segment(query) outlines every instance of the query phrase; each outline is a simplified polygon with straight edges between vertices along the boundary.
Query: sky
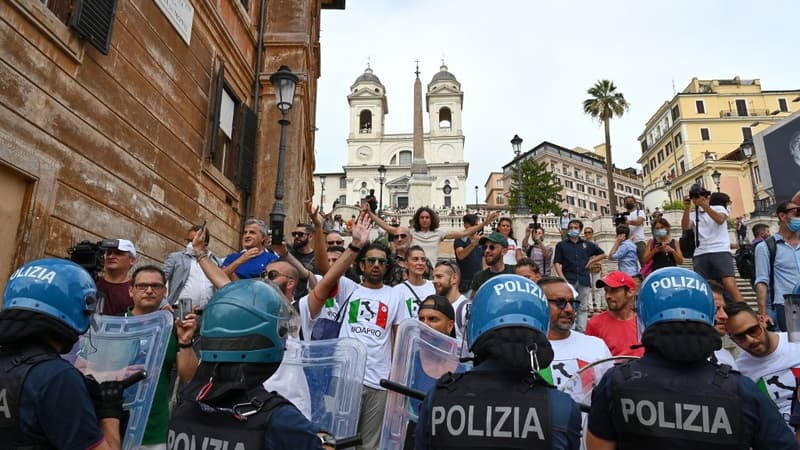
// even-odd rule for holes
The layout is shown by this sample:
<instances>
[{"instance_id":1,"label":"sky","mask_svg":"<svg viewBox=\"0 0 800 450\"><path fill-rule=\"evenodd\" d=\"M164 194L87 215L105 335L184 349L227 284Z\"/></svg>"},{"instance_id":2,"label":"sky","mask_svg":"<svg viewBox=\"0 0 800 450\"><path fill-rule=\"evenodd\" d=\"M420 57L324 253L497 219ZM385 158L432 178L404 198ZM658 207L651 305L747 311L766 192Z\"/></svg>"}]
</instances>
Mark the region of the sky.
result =
<instances>
[{"instance_id":1,"label":"sky","mask_svg":"<svg viewBox=\"0 0 800 450\"><path fill-rule=\"evenodd\" d=\"M316 172L340 171L347 160L347 138L349 130L348 88L364 70L368 61L386 88L389 112L385 124L387 133L412 132L415 59L419 59L423 92L443 60L460 82L464 97L462 116L465 139L464 159L470 163L468 186L479 185L481 198L486 177L514 158L509 140L517 133L523 140L523 152L545 141L569 148L590 148L603 142L603 126L582 112L587 89L600 79L611 79L630 104L630 110L611 123L612 156L617 167L640 167L636 161L641 154L638 138L657 107L688 86L693 76L702 79L759 78L764 90L800 89L800 41L796 29L800 3L795 0L754 2L737 0L652 2L646 1L539 1L347 0L345 10L322 11L320 40L322 56L317 102ZM422 119L428 132L427 115Z\"/></svg>"}]
</instances>

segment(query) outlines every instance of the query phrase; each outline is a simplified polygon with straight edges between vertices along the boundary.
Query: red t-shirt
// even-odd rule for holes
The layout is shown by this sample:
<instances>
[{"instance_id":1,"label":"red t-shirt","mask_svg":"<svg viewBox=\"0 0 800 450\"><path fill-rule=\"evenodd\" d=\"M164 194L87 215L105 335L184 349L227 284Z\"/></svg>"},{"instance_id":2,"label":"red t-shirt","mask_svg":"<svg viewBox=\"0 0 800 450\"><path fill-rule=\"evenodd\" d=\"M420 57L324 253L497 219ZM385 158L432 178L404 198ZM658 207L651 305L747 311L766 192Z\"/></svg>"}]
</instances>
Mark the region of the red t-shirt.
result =
<instances>
[{"instance_id":1,"label":"red t-shirt","mask_svg":"<svg viewBox=\"0 0 800 450\"><path fill-rule=\"evenodd\" d=\"M638 356L640 357L644 355L644 348L630 349L631 345L639 344L639 340L637 326L637 322L635 314L628 320L620 320L615 318L607 311L591 317L586 326L585 334L597 337L603 340L607 345L613 356L624 355Z\"/></svg>"},{"instance_id":2,"label":"red t-shirt","mask_svg":"<svg viewBox=\"0 0 800 450\"><path fill-rule=\"evenodd\" d=\"M133 301L129 293L129 289L131 285L131 280L121 283L112 283L107 281L101 277L96 283L98 291L100 297L104 298L102 314L111 315L122 315L133 305Z\"/></svg>"}]
</instances>

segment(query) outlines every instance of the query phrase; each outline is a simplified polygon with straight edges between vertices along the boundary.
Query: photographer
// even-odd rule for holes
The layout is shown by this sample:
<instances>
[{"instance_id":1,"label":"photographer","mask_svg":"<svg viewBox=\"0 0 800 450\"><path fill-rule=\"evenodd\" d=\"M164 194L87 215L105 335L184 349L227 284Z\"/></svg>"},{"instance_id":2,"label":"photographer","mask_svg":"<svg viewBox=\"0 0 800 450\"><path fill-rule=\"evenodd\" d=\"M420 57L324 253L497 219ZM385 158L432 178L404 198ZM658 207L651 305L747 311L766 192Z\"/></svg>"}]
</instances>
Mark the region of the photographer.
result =
<instances>
[{"instance_id":1,"label":"photographer","mask_svg":"<svg viewBox=\"0 0 800 450\"><path fill-rule=\"evenodd\" d=\"M629 195L624 198L624 204L628 213L624 224L629 226L632 240L636 247L637 255L640 264L643 264L646 246L645 242L646 242L644 231L646 216L645 212L638 207L634 197Z\"/></svg>"},{"instance_id":2,"label":"photographer","mask_svg":"<svg viewBox=\"0 0 800 450\"><path fill-rule=\"evenodd\" d=\"M695 250L693 258L693 267L695 272L706 279L719 280L723 285L734 301L740 302L744 300L736 285L734 274L733 260L730 250L730 240L727 221L728 215L727 207L730 203L729 197L723 193L712 193L698 184L693 184L690 189L689 196L684 198L684 210L681 223L682 229L694 229L699 241ZM695 212L690 212L692 201L695 206Z\"/></svg>"},{"instance_id":3,"label":"photographer","mask_svg":"<svg viewBox=\"0 0 800 450\"><path fill-rule=\"evenodd\" d=\"M550 276L552 265L551 261L552 255L552 247L544 244L544 230L534 217L534 222L530 223L526 229L522 243L526 256L532 260L539 268L543 276ZM531 234L534 242L530 243Z\"/></svg>"}]
</instances>

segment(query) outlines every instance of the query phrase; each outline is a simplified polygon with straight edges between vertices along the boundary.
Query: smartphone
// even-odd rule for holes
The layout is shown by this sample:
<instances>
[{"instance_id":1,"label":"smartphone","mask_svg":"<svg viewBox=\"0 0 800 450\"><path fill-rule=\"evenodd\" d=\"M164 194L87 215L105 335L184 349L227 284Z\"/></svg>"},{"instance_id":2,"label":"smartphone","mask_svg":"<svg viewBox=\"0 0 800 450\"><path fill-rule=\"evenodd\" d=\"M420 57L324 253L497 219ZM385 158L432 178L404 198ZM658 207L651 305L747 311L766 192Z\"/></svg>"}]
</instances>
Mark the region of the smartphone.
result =
<instances>
[{"instance_id":1,"label":"smartphone","mask_svg":"<svg viewBox=\"0 0 800 450\"><path fill-rule=\"evenodd\" d=\"M178 317L181 322L185 321L188 314L192 312L192 299L188 297L183 297L179 299L178 306Z\"/></svg>"},{"instance_id":2,"label":"smartphone","mask_svg":"<svg viewBox=\"0 0 800 450\"><path fill-rule=\"evenodd\" d=\"M204 220L201 226L200 232L204 235L206 234L207 230L207 220Z\"/></svg>"}]
</instances>

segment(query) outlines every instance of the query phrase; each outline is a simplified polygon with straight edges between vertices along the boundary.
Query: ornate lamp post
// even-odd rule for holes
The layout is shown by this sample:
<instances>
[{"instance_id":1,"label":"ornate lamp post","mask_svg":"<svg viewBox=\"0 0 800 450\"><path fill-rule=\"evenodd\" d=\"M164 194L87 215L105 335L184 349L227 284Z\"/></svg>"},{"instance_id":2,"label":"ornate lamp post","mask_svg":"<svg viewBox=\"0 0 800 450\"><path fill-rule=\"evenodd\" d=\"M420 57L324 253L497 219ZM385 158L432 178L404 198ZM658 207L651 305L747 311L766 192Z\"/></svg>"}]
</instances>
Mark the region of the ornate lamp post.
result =
<instances>
[{"instance_id":1,"label":"ornate lamp post","mask_svg":"<svg viewBox=\"0 0 800 450\"><path fill-rule=\"evenodd\" d=\"M753 210L754 214L758 209L758 200L756 183L753 174L752 162L752 158L754 154L754 146L752 138L746 137L740 146L741 154L747 159L752 188L753 194L754 209Z\"/></svg>"},{"instance_id":2,"label":"ornate lamp post","mask_svg":"<svg viewBox=\"0 0 800 450\"><path fill-rule=\"evenodd\" d=\"M711 175L712 179L716 186L717 190L717 192L720 192L720 188L721 174L719 171L715 169L712 173Z\"/></svg>"},{"instance_id":3,"label":"ornate lamp post","mask_svg":"<svg viewBox=\"0 0 800 450\"><path fill-rule=\"evenodd\" d=\"M382 216L383 200L382 195L383 197L383 187L385 180L387 171L385 165L380 165L378 168L379 180L380 184L379 203L379 210L378 212L379 216Z\"/></svg>"},{"instance_id":4,"label":"ornate lamp post","mask_svg":"<svg viewBox=\"0 0 800 450\"><path fill-rule=\"evenodd\" d=\"M476 185L474 186L475 194L475 205L476 211L478 208L478 189L479 189L478 185Z\"/></svg>"},{"instance_id":5,"label":"ornate lamp post","mask_svg":"<svg viewBox=\"0 0 800 450\"><path fill-rule=\"evenodd\" d=\"M279 244L283 242L284 232L285 212L283 207L286 142L286 129L290 123L287 118L288 112L292 107L298 78L287 66L283 65L278 70L270 76L270 81L275 90L276 106L281 111L281 118L278 122L281 126L277 173L273 207L270 214L270 227L272 234L272 242Z\"/></svg>"},{"instance_id":6,"label":"ornate lamp post","mask_svg":"<svg viewBox=\"0 0 800 450\"><path fill-rule=\"evenodd\" d=\"M321 194L319 212L323 214L324 204L325 200L324 199L326 176L324 175L320 175Z\"/></svg>"},{"instance_id":7,"label":"ornate lamp post","mask_svg":"<svg viewBox=\"0 0 800 450\"><path fill-rule=\"evenodd\" d=\"M666 178L664 181L664 186L667 192L670 205L672 204L671 188L672 182L670 178Z\"/></svg>"},{"instance_id":8,"label":"ornate lamp post","mask_svg":"<svg viewBox=\"0 0 800 450\"><path fill-rule=\"evenodd\" d=\"M518 182L517 206L516 213L518 215L528 215L528 209L524 204L523 198L522 175L520 164L521 146L523 139L515 134L511 141L512 147L515 157Z\"/></svg>"}]
</instances>

